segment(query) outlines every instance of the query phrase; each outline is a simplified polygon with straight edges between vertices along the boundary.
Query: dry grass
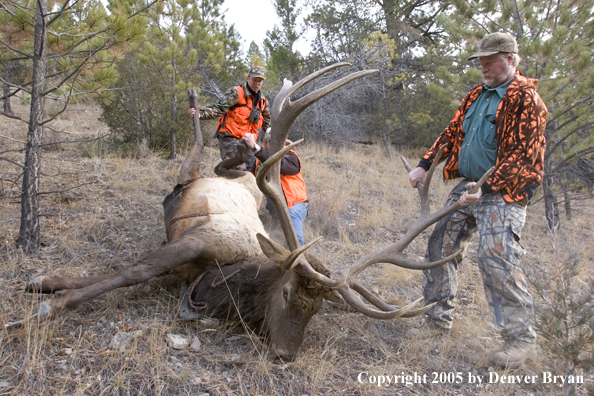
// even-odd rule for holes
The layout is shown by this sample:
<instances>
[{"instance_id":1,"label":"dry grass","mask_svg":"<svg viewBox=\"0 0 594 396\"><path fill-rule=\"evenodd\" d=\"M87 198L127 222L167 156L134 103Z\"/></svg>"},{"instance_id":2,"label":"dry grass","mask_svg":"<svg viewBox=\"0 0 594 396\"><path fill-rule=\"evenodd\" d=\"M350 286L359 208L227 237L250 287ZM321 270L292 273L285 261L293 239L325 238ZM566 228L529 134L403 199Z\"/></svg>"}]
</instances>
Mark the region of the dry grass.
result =
<instances>
[{"instance_id":1,"label":"dry grass","mask_svg":"<svg viewBox=\"0 0 594 396\"><path fill-rule=\"evenodd\" d=\"M137 286L107 293L39 327L27 326L0 335L0 395L153 395L349 395L353 394L446 395L529 395L561 393L561 388L539 385L490 384L481 386L467 384L468 373L488 375L487 357L501 345L490 319L477 266L472 264L475 254L472 248L460 270L460 287L455 326L449 339L423 327L421 318L387 321L373 320L357 314L338 312L326 306L310 323L299 359L287 365L275 365L266 359L267 346L258 339L236 334L223 323L179 320L179 289L175 280L165 277ZM119 269L138 260L165 241L161 201L173 186L180 161L169 161L153 156L137 160L113 156L93 157L93 147L60 145L44 152L42 191L56 191L84 183L80 188L41 197L43 247L38 255L26 256L13 248L19 229L19 200L6 198L18 194L17 169L1 160L0 216L0 320L15 320L34 313L40 298L21 292L27 281L38 275L93 275ZM337 151L329 147L305 146L300 149L311 204L305 230L306 240L322 235L325 239L313 248L337 277L359 256L397 241L417 214L417 194L408 187L407 176L395 150L388 159L382 149L372 146L354 146ZM364 279L370 288L399 305L420 297L420 273L385 265L367 270ZM430 383L433 373L462 372L465 378L463 384L421 384L384 387L356 381L361 371L374 375L426 375ZM541 205L530 208L522 242L528 250L526 265L544 260L550 250ZM107 129L96 121L97 111L80 107L58 119L55 127L73 133L69 137L95 137ZM583 246L585 274L593 274L591 211L563 224L569 243ZM3 148L18 148L27 131L4 117L0 122L3 131L0 143ZM199 338L203 346L197 351L171 349L164 340L169 332ZM433 209L439 207L452 186L436 178L432 193ZM115 351L110 345L114 337L120 333L136 335L124 351ZM423 258L428 234L424 234L407 249L412 258ZM506 373L539 375L548 370L543 359L527 367ZM207 148L204 173L211 174L219 151L214 148ZM403 153L414 166L420 152ZM8 154L13 161L22 161L22 153ZM47 139L64 140L63 133Z\"/></svg>"}]
</instances>

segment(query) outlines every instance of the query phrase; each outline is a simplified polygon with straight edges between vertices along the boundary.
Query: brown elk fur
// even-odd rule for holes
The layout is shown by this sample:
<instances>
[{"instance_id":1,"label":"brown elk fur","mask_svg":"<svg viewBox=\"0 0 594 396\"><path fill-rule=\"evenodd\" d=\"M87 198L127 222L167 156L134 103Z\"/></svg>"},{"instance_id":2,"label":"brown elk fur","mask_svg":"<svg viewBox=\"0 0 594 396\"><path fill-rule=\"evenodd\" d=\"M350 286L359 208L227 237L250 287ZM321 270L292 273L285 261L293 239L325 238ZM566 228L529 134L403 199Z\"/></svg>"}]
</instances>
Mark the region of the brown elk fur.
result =
<instances>
[{"instance_id":1,"label":"brown elk fur","mask_svg":"<svg viewBox=\"0 0 594 396\"><path fill-rule=\"evenodd\" d=\"M190 289L192 303L200 306L200 311L205 315L243 324L253 331L268 338L273 346L273 356L284 361L290 361L294 359L303 340L305 329L311 318L321 307L326 289L296 271L284 271L276 262L259 256L234 264L218 268L208 267L197 280L200 280ZM329 275L326 269L321 270Z\"/></svg>"}]
</instances>

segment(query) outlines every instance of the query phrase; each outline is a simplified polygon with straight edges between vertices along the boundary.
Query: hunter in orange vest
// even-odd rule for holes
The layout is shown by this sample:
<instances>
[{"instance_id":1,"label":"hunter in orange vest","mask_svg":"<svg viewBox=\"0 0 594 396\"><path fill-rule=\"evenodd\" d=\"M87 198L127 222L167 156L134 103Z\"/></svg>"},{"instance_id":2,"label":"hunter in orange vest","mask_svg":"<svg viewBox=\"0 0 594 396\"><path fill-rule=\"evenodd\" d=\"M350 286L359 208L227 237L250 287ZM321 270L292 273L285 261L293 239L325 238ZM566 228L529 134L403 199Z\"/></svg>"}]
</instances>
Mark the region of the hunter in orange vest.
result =
<instances>
[{"instance_id":1,"label":"hunter in orange vest","mask_svg":"<svg viewBox=\"0 0 594 396\"><path fill-rule=\"evenodd\" d=\"M267 129L270 123L270 116L268 102L260 90L265 77L265 69L259 65L250 68L245 85L231 87L219 102L207 106L199 110L199 118L204 119L213 119L219 117L216 136L219 142L220 153L223 160L234 157L237 152L237 145L244 135L248 133L257 135L260 128ZM247 170L253 167L255 159L253 153L248 150L248 161L235 169ZM194 116L195 110L191 108L190 115Z\"/></svg>"},{"instance_id":2,"label":"hunter in orange vest","mask_svg":"<svg viewBox=\"0 0 594 396\"><path fill-rule=\"evenodd\" d=\"M281 160L280 176L282 188L286 199L293 225L298 237L300 244L304 245L303 232L303 222L307 216L308 212L308 201L305 183L302 176L301 163L299 158L294 150L290 150ZM243 139L248 147L255 153L256 160L251 171L256 174L259 162L264 162L269 158L270 138L270 132L267 130L261 147L256 143L255 136L258 135L248 134L244 135ZM275 216L274 210L268 201L267 207L273 216ZM286 144L290 144L289 140Z\"/></svg>"}]
</instances>

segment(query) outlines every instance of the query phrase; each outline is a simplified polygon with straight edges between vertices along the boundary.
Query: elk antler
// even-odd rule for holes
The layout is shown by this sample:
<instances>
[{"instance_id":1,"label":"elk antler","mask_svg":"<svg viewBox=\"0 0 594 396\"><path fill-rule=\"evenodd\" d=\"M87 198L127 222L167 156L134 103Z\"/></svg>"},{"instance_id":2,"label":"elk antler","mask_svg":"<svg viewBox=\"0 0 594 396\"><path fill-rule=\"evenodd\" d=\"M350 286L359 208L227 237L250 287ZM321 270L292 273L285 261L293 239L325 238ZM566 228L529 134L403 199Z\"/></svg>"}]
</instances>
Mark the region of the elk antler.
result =
<instances>
[{"instance_id":1,"label":"elk antler","mask_svg":"<svg viewBox=\"0 0 594 396\"><path fill-rule=\"evenodd\" d=\"M199 111L198 113L199 106L197 93L195 89L189 89L187 93L190 101L190 107L196 109L196 112L193 117L194 133L194 140L192 145L182 164L178 178L177 183L181 184L191 179L198 178L200 165L202 158L202 153L204 145L200 124Z\"/></svg>"},{"instance_id":2,"label":"elk antler","mask_svg":"<svg viewBox=\"0 0 594 396\"><path fill-rule=\"evenodd\" d=\"M277 153L283 149L291 127L297 116L310 105L333 91L357 79L376 73L378 70L367 70L352 73L304 96L294 101L291 100L291 96L308 83L336 68L351 65L348 63L337 63L313 73L293 85L291 81L285 80L283 86L275 99L271 112L271 122L272 128L270 154ZM257 178L259 187L271 201L277 214L290 250L296 250L299 246L298 238L292 224L280 182L280 161L270 165L270 174L266 183L265 172L259 171Z\"/></svg>"},{"instance_id":3,"label":"elk antler","mask_svg":"<svg viewBox=\"0 0 594 396\"><path fill-rule=\"evenodd\" d=\"M291 81L285 80L283 86L275 99L271 112L271 124L273 128L271 134L271 146L269 159L261 165L256 177L259 188L270 200L276 212L290 250L293 252L285 263L286 267L300 266L300 272L305 276L315 281L322 286L331 289L336 289L342 286L346 280L346 273L342 280L334 280L316 271L300 253L304 250L299 249L300 244L292 223L280 181L280 159L292 148L304 140L297 141L285 147L285 143L292 125L298 115L310 105L335 90L359 78L376 73L378 70L367 70L352 73L304 96L294 101L290 97L303 86L330 71L342 66L349 66L349 63L337 63L313 73L293 85Z\"/></svg>"},{"instance_id":4,"label":"elk antler","mask_svg":"<svg viewBox=\"0 0 594 396\"><path fill-rule=\"evenodd\" d=\"M338 292L348 304L358 311L368 316L379 319L390 319L402 316L408 317L419 315L430 309L433 305L426 306L413 312L411 310L419 300L402 308L396 307L384 302L356 281L356 277L365 269L375 263L387 263L410 269L424 270L434 268L442 265L460 254L460 250L438 261L422 263L407 259L402 251L422 232L436 222L457 210L460 206L459 201L432 214L429 205L428 189L435 169L439 163L446 146L440 148L426 176L425 183L417 183L417 188L421 201L421 213L413 225L399 241L377 252L371 253L362 257L349 268L346 284L339 288ZM476 193L493 170L489 169L470 191L470 193ZM372 308L361 300L354 292L355 291L380 310ZM406 161L401 157L407 170L412 170Z\"/></svg>"}]
</instances>

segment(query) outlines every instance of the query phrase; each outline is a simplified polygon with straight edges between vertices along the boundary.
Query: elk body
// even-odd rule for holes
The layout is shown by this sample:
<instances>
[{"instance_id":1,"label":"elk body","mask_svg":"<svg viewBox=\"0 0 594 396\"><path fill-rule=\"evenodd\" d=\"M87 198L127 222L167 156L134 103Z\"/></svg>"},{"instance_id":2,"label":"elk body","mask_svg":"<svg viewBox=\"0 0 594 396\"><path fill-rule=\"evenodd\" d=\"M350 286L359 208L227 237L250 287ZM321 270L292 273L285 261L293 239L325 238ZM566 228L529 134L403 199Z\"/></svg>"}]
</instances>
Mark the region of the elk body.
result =
<instances>
[{"instance_id":1,"label":"elk body","mask_svg":"<svg viewBox=\"0 0 594 396\"><path fill-rule=\"evenodd\" d=\"M456 209L456 204L433 215L428 214L427 189L434 167L428 172L426 186L419 186L423 209L421 216L402 240L380 251L361 258L338 280L333 278L318 260L303 253L308 246L300 247L292 225L280 182L280 158L297 143L283 147L292 123L305 108L327 94L354 80L376 72L371 70L352 73L293 102L290 98L299 88L327 72L345 64L335 64L312 74L293 85L287 81L275 99L271 113L273 126L270 159L261 165L257 178L247 172L232 170L234 166L244 161L245 146L238 145L238 157L220 162L214 170L220 177L202 178L199 173L203 145L198 118L195 114L195 139L182 165L175 190L164 200L165 224L168 242L132 266L115 273L92 277L74 278L39 276L27 285L27 291L47 293L60 291L59 295L42 303L35 317L41 321L55 317L66 308L71 308L113 289L138 284L160 275L172 272L188 282L183 294L184 302L194 311L181 315L186 318L206 315L243 321L248 327L270 339L272 356L283 361L293 361L302 342L306 326L326 298L369 316L384 319L417 316L431 307L414 308L414 303L401 308L384 303L354 278L370 264L385 262L413 269L427 269L442 265L458 253L433 263L417 263L406 260L402 252L421 231ZM257 215L264 194L271 200L278 216L289 250L269 239ZM8 324L20 325L25 320ZM368 303L364 302L358 295L362 295Z\"/></svg>"}]
</instances>

